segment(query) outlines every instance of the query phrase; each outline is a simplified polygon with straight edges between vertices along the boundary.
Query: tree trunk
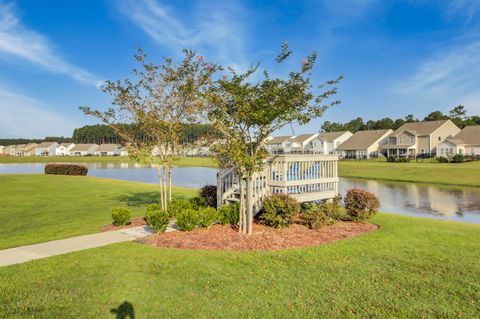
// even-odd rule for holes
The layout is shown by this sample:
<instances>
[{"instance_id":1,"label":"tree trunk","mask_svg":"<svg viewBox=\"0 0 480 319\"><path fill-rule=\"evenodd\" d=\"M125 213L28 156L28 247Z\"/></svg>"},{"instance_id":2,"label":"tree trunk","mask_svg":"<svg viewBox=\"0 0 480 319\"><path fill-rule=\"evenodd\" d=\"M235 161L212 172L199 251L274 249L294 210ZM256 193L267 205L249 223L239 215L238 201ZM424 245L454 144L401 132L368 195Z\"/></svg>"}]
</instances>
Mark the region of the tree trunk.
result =
<instances>
[{"instance_id":1,"label":"tree trunk","mask_svg":"<svg viewBox=\"0 0 480 319\"><path fill-rule=\"evenodd\" d=\"M162 210L164 210L164 205L163 194L164 196L162 185L163 187L163 170L159 165L157 168L157 172L159 177L160 201L160 205Z\"/></svg>"},{"instance_id":2,"label":"tree trunk","mask_svg":"<svg viewBox=\"0 0 480 319\"><path fill-rule=\"evenodd\" d=\"M169 196L168 200L170 204L172 200L172 167L170 164L168 168L169 169L168 171L168 175L169 191Z\"/></svg>"},{"instance_id":3,"label":"tree trunk","mask_svg":"<svg viewBox=\"0 0 480 319\"><path fill-rule=\"evenodd\" d=\"M243 234L247 233L246 232L245 224L245 197L243 185L243 178L239 173L238 175L239 191L240 195L239 216L239 232Z\"/></svg>"},{"instance_id":4,"label":"tree trunk","mask_svg":"<svg viewBox=\"0 0 480 319\"><path fill-rule=\"evenodd\" d=\"M251 235L252 234L253 222L253 193L252 176L248 176L247 179L247 214L246 218L247 222L246 225L246 229L247 235Z\"/></svg>"},{"instance_id":5,"label":"tree trunk","mask_svg":"<svg viewBox=\"0 0 480 319\"><path fill-rule=\"evenodd\" d=\"M167 211L168 211L168 194L167 181L168 167L164 162L163 167L164 172L163 176L163 180L164 196L164 210Z\"/></svg>"}]
</instances>

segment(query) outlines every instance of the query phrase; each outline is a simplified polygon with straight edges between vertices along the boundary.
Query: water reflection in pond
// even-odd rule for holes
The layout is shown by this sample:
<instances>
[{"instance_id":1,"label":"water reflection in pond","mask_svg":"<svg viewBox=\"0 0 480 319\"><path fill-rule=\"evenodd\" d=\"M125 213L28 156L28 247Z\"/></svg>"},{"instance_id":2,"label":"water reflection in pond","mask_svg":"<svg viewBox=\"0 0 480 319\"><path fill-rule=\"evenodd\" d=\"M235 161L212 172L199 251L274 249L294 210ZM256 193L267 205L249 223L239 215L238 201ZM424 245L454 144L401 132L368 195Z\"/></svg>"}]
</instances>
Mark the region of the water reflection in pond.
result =
<instances>
[{"instance_id":1,"label":"water reflection in pond","mask_svg":"<svg viewBox=\"0 0 480 319\"><path fill-rule=\"evenodd\" d=\"M468 187L456 187L415 183L409 183L378 181L361 179L340 178L339 192L344 195L347 189L354 188L361 188L372 192L380 198L382 211L410 215L463 221L476 223L480 223L480 188ZM89 163L89 176L91 176L158 184L158 177L155 168L146 167L133 163ZM216 184L216 169L200 167L177 167L173 170L172 185L198 188L207 184ZM0 174L22 174L43 173L45 163L35 164L0 164Z\"/></svg>"},{"instance_id":2,"label":"water reflection in pond","mask_svg":"<svg viewBox=\"0 0 480 319\"><path fill-rule=\"evenodd\" d=\"M476 223L480 223L480 188L468 187L460 187L436 185L417 183L393 182L358 179L341 178L339 186L339 191L343 196L349 188L358 188L365 189L375 194L381 200L381 210L387 212L400 213L418 216L429 217L435 216L435 217L472 222Z\"/></svg>"}]
</instances>

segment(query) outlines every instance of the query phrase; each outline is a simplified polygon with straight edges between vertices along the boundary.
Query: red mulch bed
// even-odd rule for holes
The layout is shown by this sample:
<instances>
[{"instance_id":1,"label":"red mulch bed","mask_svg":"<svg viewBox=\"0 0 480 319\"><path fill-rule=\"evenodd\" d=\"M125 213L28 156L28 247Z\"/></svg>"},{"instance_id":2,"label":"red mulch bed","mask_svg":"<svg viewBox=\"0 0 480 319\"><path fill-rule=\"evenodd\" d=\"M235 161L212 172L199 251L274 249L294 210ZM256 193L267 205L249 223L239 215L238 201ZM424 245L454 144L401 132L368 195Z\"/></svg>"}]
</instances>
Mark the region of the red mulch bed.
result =
<instances>
[{"instance_id":1,"label":"red mulch bed","mask_svg":"<svg viewBox=\"0 0 480 319\"><path fill-rule=\"evenodd\" d=\"M145 225L146 223L143 217L138 217L140 218L135 218L131 220L130 224L122 226L114 226L113 224L105 225L101 228L101 232L117 230L122 229L140 226Z\"/></svg>"},{"instance_id":2,"label":"red mulch bed","mask_svg":"<svg viewBox=\"0 0 480 319\"><path fill-rule=\"evenodd\" d=\"M253 232L252 236L240 235L237 230L229 226L215 225L208 229L196 229L190 232L179 231L153 235L143 238L140 242L162 247L189 249L220 250L279 250L299 247L314 246L336 241L355 236L378 229L377 225L366 223L344 222L338 222L333 225L316 230L309 229L305 226L298 224L293 224L286 228L282 229L276 229L254 223Z\"/></svg>"}]
</instances>

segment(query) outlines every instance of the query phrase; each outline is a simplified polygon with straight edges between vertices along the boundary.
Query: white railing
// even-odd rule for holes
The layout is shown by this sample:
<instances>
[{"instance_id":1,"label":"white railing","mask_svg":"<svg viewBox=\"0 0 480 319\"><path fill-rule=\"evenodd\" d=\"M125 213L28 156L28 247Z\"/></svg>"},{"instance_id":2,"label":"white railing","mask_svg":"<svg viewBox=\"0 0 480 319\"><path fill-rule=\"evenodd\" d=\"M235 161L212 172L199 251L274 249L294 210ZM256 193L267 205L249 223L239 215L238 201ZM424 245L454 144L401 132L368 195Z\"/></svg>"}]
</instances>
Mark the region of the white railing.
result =
<instances>
[{"instance_id":1,"label":"white railing","mask_svg":"<svg viewBox=\"0 0 480 319\"><path fill-rule=\"evenodd\" d=\"M257 213L262 207L263 199L270 194L281 193L288 194L296 198L301 202L325 200L331 199L338 195L338 156L332 155L308 154L284 154L280 155L272 155L265 163L265 168L263 172L255 174L253 184L254 212ZM242 187L246 195L246 183L244 179L240 186L236 173L231 169L223 169L218 172L217 177L217 201L219 206L228 203L239 201L240 197L240 187Z\"/></svg>"}]
</instances>

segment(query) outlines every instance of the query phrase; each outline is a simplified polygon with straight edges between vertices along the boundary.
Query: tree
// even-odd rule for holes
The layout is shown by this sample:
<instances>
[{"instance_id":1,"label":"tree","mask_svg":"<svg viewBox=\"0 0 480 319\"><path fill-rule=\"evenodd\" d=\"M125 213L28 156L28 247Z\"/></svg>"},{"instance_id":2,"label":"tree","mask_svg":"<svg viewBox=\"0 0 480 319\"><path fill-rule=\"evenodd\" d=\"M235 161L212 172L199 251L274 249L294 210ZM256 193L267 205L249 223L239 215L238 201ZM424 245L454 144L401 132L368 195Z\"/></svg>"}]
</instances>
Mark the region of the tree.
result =
<instances>
[{"instance_id":1,"label":"tree","mask_svg":"<svg viewBox=\"0 0 480 319\"><path fill-rule=\"evenodd\" d=\"M311 83L311 72L317 57L316 53L312 53L307 58L303 59L299 70L290 72L286 79L270 76L269 72L265 70L260 80L254 81L259 65L250 68L243 73L238 73L229 68L230 76L224 75L214 83L209 93L210 109L209 118L214 126L223 134L226 142L215 148L218 157L223 158L225 163L232 166L239 175L240 186L246 180L246 200L241 194L240 201L240 218L241 222L240 231L248 234L252 234L253 216L253 179L255 174L262 171L268 154L265 148L265 139L275 131L292 122L296 122L301 125L308 123L311 119L321 117L328 108L341 102L335 101L326 104L326 100L337 93L336 85L342 77L324 83L318 87L319 94ZM284 44L281 52L276 59L277 64L281 64L291 56L288 44Z\"/></svg>"},{"instance_id":2,"label":"tree","mask_svg":"<svg viewBox=\"0 0 480 319\"><path fill-rule=\"evenodd\" d=\"M445 120L449 119L447 115L444 114L440 111L436 111L429 113L424 119L424 121L432 121Z\"/></svg>"},{"instance_id":3,"label":"tree","mask_svg":"<svg viewBox=\"0 0 480 319\"><path fill-rule=\"evenodd\" d=\"M139 162L157 167L160 184L160 203L163 210L167 210L171 199L171 179L174 159L181 153L181 141L189 124L196 123L202 119L204 107L204 92L211 85L212 74L218 69L215 65L205 62L203 56L197 56L194 51L184 50L184 59L178 64L169 58L165 58L160 66L146 61L146 55L140 50L134 57L141 66L140 70L134 70L136 81L127 80L121 81L107 81L103 87L103 91L112 97L112 105L105 111L94 110L85 106L79 108L86 114L99 118L113 130L121 138L128 148L130 156Z\"/></svg>"}]
</instances>

